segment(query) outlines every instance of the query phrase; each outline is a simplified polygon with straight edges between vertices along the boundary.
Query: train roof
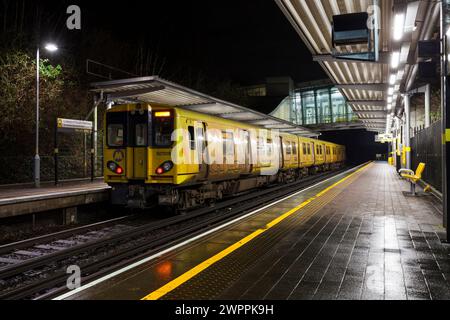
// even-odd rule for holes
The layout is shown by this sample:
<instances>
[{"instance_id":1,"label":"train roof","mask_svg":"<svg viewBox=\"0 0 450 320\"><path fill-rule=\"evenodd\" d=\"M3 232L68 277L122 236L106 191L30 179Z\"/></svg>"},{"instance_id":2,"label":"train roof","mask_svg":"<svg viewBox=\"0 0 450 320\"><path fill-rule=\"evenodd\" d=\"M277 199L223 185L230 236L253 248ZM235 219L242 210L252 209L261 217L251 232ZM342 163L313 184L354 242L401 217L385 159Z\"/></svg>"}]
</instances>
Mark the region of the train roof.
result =
<instances>
[{"instance_id":1,"label":"train roof","mask_svg":"<svg viewBox=\"0 0 450 320\"><path fill-rule=\"evenodd\" d=\"M259 126L269 129L275 129L281 132L306 137L319 137L320 133L284 120L244 107L218 99L172 82L163 79L156 76L143 77L92 83L92 91L98 94L100 98L108 103L113 102L122 104L131 103L155 103L163 105L171 106L236 121L242 122L251 125Z\"/></svg>"}]
</instances>

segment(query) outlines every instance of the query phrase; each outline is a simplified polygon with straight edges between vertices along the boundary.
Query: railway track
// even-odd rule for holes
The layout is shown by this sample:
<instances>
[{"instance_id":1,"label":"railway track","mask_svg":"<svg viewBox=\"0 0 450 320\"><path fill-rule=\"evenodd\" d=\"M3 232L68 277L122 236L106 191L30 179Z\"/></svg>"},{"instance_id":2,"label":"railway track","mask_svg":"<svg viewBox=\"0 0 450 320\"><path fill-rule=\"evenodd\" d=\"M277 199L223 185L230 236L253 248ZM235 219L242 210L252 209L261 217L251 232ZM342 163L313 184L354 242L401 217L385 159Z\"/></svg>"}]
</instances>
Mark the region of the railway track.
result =
<instances>
[{"instance_id":1,"label":"railway track","mask_svg":"<svg viewBox=\"0 0 450 320\"><path fill-rule=\"evenodd\" d=\"M66 272L67 266L76 265L81 268L84 282L125 265L156 252L205 230L213 227L287 196L340 173L345 170L336 172L321 174L296 182L264 189L223 201L212 207L199 209L182 216L174 216L166 219L143 224L126 222L124 218L95 226L89 226L83 227L0 247L0 299L31 299L39 297L44 298L63 291L66 280L68 276Z\"/></svg>"}]
</instances>

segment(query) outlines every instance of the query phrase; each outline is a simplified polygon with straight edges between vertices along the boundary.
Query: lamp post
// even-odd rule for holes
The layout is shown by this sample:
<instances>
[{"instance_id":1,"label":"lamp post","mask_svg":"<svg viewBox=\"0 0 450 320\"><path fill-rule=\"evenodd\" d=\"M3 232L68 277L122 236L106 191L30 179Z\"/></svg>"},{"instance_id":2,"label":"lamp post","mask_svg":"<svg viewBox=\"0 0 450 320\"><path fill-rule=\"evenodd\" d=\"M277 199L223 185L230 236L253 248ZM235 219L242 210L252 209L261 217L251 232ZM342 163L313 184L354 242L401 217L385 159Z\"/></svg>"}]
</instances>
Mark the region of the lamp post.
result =
<instances>
[{"instance_id":1,"label":"lamp post","mask_svg":"<svg viewBox=\"0 0 450 320\"><path fill-rule=\"evenodd\" d=\"M39 126L40 114L39 110L40 106L39 96L40 92L39 93L40 73L40 49L39 44L37 48L36 59L36 133L35 135L36 139L35 146L34 169L34 179L35 187L40 187L40 166L39 145ZM47 44L45 47L46 50L50 52L54 52L58 50L57 46L53 44Z\"/></svg>"}]
</instances>

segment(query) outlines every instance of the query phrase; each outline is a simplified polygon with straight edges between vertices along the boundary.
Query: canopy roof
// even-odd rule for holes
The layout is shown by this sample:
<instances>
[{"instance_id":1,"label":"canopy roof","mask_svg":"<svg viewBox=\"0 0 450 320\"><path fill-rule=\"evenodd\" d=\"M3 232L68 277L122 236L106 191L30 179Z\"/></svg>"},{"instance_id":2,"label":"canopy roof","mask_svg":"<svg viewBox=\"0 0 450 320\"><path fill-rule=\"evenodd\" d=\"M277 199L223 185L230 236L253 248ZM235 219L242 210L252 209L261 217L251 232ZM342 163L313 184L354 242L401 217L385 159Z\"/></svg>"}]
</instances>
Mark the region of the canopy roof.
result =
<instances>
[{"instance_id":1,"label":"canopy roof","mask_svg":"<svg viewBox=\"0 0 450 320\"><path fill-rule=\"evenodd\" d=\"M434 33L434 27L439 20L439 1L374 0L275 0L287 18L298 33L313 55L313 60L319 63L348 101L368 130L382 132L386 131L386 120L388 113L401 108L400 94L407 92L413 88L417 70L416 53L418 40L432 40ZM377 13L380 30L378 41L379 55L379 61L357 61L346 59L338 59L333 56L332 31L332 24L333 16L360 12ZM393 39L395 25L394 20L397 14L402 14L404 18L403 33L401 40ZM350 54L365 51L361 45L348 45L338 49L340 53ZM400 53L399 68L394 68L390 66L393 51ZM387 109L388 97L392 97L393 102L392 110ZM395 76L395 83L391 83L391 76ZM393 94L388 93L391 86L394 90Z\"/></svg>"},{"instance_id":2,"label":"canopy roof","mask_svg":"<svg viewBox=\"0 0 450 320\"><path fill-rule=\"evenodd\" d=\"M157 76L134 78L101 82L91 84L93 92L100 94L108 103L112 102L117 103L154 103L171 106L227 119L246 123L252 125L260 126L267 129L274 129L283 132L308 137L318 137L320 134L304 127L258 112L254 110L218 99L166 80L162 79Z\"/></svg>"}]
</instances>

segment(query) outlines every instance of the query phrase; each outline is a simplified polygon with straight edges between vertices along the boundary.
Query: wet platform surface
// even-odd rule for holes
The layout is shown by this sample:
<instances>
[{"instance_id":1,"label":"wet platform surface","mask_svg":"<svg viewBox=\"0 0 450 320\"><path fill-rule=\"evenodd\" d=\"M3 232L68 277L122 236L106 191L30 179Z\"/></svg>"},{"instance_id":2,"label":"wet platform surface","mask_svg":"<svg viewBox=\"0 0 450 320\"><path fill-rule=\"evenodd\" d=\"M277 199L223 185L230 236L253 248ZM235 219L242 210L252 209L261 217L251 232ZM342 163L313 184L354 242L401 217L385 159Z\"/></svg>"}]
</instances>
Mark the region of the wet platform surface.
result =
<instances>
[{"instance_id":1,"label":"wet platform surface","mask_svg":"<svg viewBox=\"0 0 450 320\"><path fill-rule=\"evenodd\" d=\"M441 243L445 232L442 226L442 217L438 210L439 203L431 195L415 198L406 197L402 192L410 189L408 183L400 179L393 168L384 163L374 163L357 172L350 172L320 184L211 235L157 258L110 277L88 288L82 288L66 298L73 299L196 299L280 299L449 299L450 249Z\"/></svg>"}]
</instances>

